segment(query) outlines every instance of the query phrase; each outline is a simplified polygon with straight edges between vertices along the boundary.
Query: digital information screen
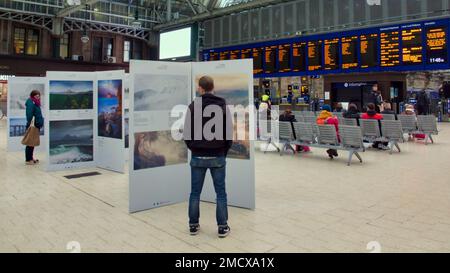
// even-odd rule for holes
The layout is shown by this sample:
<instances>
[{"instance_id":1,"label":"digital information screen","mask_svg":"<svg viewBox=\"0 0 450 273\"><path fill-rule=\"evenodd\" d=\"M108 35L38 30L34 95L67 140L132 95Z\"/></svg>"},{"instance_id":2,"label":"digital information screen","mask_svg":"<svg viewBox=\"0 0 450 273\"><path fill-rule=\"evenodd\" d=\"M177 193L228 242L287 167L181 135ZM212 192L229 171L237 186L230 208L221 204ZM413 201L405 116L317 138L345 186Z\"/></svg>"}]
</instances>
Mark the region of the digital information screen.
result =
<instances>
[{"instance_id":1,"label":"digital information screen","mask_svg":"<svg viewBox=\"0 0 450 273\"><path fill-rule=\"evenodd\" d=\"M296 72L302 71L306 71L306 42L301 42L299 43L294 43L293 46L292 51L293 71Z\"/></svg>"},{"instance_id":2,"label":"digital information screen","mask_svg":"<svg viewBox=\"0 0 450 273\"><path fill-rule=\"evenodd\" d=\"M229 60L230 58L230 52L228 51L223 51L225 52L220 52L220 60Z\"/></svg>"},{"instance_id":3,"label":"digital information screen","mask_svg":"<svg viewBox=\"0 0 450 273\"><path fill-rule=\"evenodd\" d=\"M422 64L423 60L422 52L423 48L422 43L422 29L417 28L415 29L402 30L402 59L404 65L417 65Z\"/></svg>"},{"instance_id":4,"label":"digital information screen","mask_svg":"<svg viewBox=\"0 0 450 273\"><path fill-rule=\"evenodd\" d=\"M426 47L427 54L427 64L439 64L448 63L447 36L447 27L436 27L434 28L427 28L427 49Z\"/></svg>"},{"instance_id":5,"label":"digital information screen","mask_svg":"<svg viewBox=\"0 0 450 273\"><path fill-rule=\"evenodd\" d=\"M262 57L263 52L263 48L255 48L254 47L252 55L253 55L254 74L259 74L263 72L262 66L263 64L263 55Z\"/></svg>"},{"instance_id":6,"label":"digital information screen","mask_svg":"<svg viewBox=\"0 0 450 273\"><path fill-rule=\"evenodd\" d=\"M391 67L400 65L400 50L399 35L399 31L393 31L391 32L382 32L380 37L381 41L380 40L381 47L380 51L381 59L381 67Z\"/></svg>"},{"instance_id":7,"label":"digital information screen","mask_svg":"<svg viewBox=\"0 0 450 273\"><path fill-rule=\"evenodd\" d=\"M361 35L360 38L360 44L361 64L361 68L369 68L376 67L378 64L377 44L378 42L378 34L371 34L367 35Z\"/></svg>"},{"instance_id":8,"label":"digital information screen","mask_svg":"<svg viewBox=\"0 0 450 273\"><path fill-rule=\"evenodd\" d=\"M341 45L342 65L342 69L350 69L357 68L358 66L358 60L357 51L358 39L357 35L352 37L345 37L341 39Z\"/></svg>"},{"instance_id":9,"label":"digital information screen","mask_svg":"<svg viewBox=\"0 0 450 273\"><path fill-rule=\"evenodd\" d=\"M267 46L269 47L265 47L265 55L264 62L265 60L264 72L269 74L275 72L275 64L276 58L275 60L276 54L275 56L277 46Z\"/></svg>"},{"instance_id":10,"label":"digital information screen","mask_svg":"<svg viewBox=\"0 0 450 273\"><path fill-rule=\"evenodd\" d=\"M324 69L327 70L335 70L339 68L339 38L329 40L325 40L324 51Z\"/></svg>"},{"instance_id":11,"label":"digital information screen","mask_svg":"<svg viewBox=\"0 0 450 273\"><path fill-rule=\"evenodd\" d=\"M211 61L215 61L219 60L219 53L215 52L210 52L210 56L209 60Z\"/></svg>"},{"instance_id":12,"label":"digital information screen","mask_svg":"<svg viewBox=\"0 0 450 273\"><path fill-rule=\"evenodd\" d=\"M252 58L252 49L245 49L241 50L241 59L247 59Z\"/></svg>"},{"instance_id":13,"label":"digital information screen","mask_svg":"<svg viewBox=\"0 0 450 273\"><path fill-rule=\"evenodd\" d=\"M230 60L233 60L240 59L240 52L242 51L238 50L234 50L230 52Z\"/></svg>"},{"instance_id":14,"label":"digital information screen","mask_svg":"<svg viewBox=\"0 0 450 273\"><path fill-rule=\"evenodd\" d=\"M308 42L308 63L309 61L308 70L310 71L314 71L321 70L323 66L322 65L322 49L323 41L319 40L321 41L312 41Z\"/></svg>"},{"instance_id":15,"label":"digital information screen","mask_svg":"<svg viewBox=\"0 0 450 273\"><path fill-rule=\"evenodd\" d=\"M278 64L279 62L278 71L281 72L290 72L291 70L290 58L291 54L291 45L289 44L284 44L286 45L282 45L278 46Z\"/></svg>"}]
</instances>

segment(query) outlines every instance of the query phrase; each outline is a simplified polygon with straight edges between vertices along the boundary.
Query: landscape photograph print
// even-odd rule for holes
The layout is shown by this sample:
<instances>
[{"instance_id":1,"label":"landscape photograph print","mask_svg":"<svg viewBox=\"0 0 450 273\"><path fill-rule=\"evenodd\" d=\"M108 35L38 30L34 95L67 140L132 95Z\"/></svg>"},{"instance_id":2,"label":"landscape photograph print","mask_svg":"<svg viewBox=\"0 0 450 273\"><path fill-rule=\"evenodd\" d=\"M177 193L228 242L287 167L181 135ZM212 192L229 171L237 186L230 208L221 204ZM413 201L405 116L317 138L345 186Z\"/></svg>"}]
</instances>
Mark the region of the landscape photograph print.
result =
<instances>
[{"instance_id":1,"label":"landscape photograph print","mask_svg":"<svg viewBox=\"0 0 450 273\"><path fill-rule=\"evenodd\" d=\"M22 137L25 135L26 129L26 125L27 121L26 118L10 118L9 121L9 129L10 137ZM40 135L43 136L44 134L44 127L41 127L40 130Z\"/></svg>"},{"instance_id":2,"label":"landscape photograph print","mask_svg":"<svg viewBox=\"0 0 450 273\"><path fill-rule=\"evenodd\" d=\"M190 83L188 77L183 75L153 75L137 74L134 83L135 88L134 97L134 111L169 111L177 105L185 105L188 103L189 89L190 91L189 85Z\"/></svg>"},{"instance_id":3,"label":"landscape photograph print","mask_svg":"<svg viewBox=\"0 0 450 273\"><path fill-rule=\"evenodd\" d=\"M49 85L50 99L49 106L50 110L80 110L93 109L93 81L55 81L51 80Z\"/></svg>"},{"instance_id":4,"label":"landscape photograph print","mask_svg":"<svg viewBox=\"0 0 450 273\"><path fill-rule=\"evenodd\" d=\"M51 164L64 164L84 162L88 162L93 161L94 157L93 136L93 120L66 120L62 121L50 121L49 127L50 161Z\"/></svg>"},{"instance_id":5,"label":"landscape photograph print","mask_svg":"<svg viewBox=\"0 0 450 273\"><path fill-rule=\"evenodd\" d=\"M122 80L99 80L98 83L98 136L118 139L122 139Z\"/></svg>"},{"instance_id":6,"label":"landscape photograph print","mask_svg":"<svg viewBox=\"0 0 450 273\"><path fill-rule=\"evenodd\" d=\"M15 83L10 85L10 102L9 100L10 106L10 110L11 112L19 110L26 110L25 103L28 98L29 98L30 94L34 89L40 92L41 108L45 110L45 84L21 83Z\"/></svg>"},{"instance_id":7,"label":"landscape photograph print","mask_svg":"<svg viewBox=\"0 0 450 273\"><path fill-rule=\"evenodd\" d=\"M167 131L156 131L139 133L135 133L134 152L134 170L145 169L180 164L188 162L187 155L188 155L187 148L183 141L177 141L172 138L171 130Z\"/></svg>"},{"instance_id":8,"label":"landscape photograph print","mask_svg":"<svg viewBox=\"0 0 450 273\"><path fill-rule=\"evenodd\" d=\"M214 75L208 75L214 79L214 95L224 98L228 105L241 106L245 108L249 106L249 79L247 74L220 74ZM229 158L246 160L250 159L249 113L248 110L245 114L245 122L237 122L237 113L233 121L233 144L228 154ZM196 75L195 82L197 87L200 78L205 75ZM195 96L199 96L198 89ZM240 136L244 136L238 139L238 131Z\"/></svg>"}]
</instances>

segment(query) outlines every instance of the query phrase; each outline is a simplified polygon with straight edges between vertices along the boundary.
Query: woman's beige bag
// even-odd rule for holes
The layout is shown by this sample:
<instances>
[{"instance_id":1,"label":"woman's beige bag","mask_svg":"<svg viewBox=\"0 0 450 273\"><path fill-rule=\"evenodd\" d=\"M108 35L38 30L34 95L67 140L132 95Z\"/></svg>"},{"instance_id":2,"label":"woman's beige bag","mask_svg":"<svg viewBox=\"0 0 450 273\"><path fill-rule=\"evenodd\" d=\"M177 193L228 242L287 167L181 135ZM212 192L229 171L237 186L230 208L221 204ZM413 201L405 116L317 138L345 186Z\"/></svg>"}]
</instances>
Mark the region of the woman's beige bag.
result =
<instances>
[{"instance_id":1,"label":"woman's beige bag","mask_svg":"<svg viewBox=\"0 0 450 273\"><path fill-rule=\"evenodd\" d=\"M34 122L34 116L33 118L28 129L26 131L21 143L24 145L32 147L35 147L40 145L40 133L39 129L35 127Z\"/></svg>"}]
</instances>

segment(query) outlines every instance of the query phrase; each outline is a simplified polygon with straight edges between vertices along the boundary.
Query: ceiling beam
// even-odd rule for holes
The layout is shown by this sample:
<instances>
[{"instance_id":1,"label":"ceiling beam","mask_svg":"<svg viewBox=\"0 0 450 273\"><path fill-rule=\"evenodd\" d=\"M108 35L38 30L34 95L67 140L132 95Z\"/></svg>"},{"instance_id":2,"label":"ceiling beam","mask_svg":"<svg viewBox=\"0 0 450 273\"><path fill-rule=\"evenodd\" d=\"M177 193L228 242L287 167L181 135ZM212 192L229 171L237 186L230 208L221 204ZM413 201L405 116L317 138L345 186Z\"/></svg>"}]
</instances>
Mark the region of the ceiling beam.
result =
<instances>
[{"instance_id":1,"label":"ceiling beam","mask_svg":"<svg viewBox=\"0 0 450 273\"><path fill-rule=\"evenodd\" d=\"M68 15L77 11L85 8L85 5L91 5L96 3L100 1L101 0L86 0L85 2L80 5L75 6L71 6L63 9L57 12L56 17L64 17Z\"/></svg>"},{"instance_id":2,"label":"ceiling beam","mask_svg":"<svg viewBox=\"0 0 450 273\"><path fill-rule=\"evenodd\" d=\"M198 13L198 12L195 7L194 7L192 2L190 1L192 0L186 0L186 1L191 9L196 16Z\"/></svg>"},{"instance_id":3,"label":"ceiling beam","mask_svg":"<svg viewBox=\"0 0 450 273\"><path fill-rule=\"evenodd\" d=\"M285 2L289 2L293 0L261 0L257 1L253 1L241 4L219 9L213 10L209 12L202 13L186 19L183 19L163 24L155 25L154 30L156 31L177 26L190 24L194 22L203 21L217 17L225 16L234 13L242 12L242 11L260 8L265 6L277 4ZM217 1L213 0L211 1Z\"/></svg>"}]
</instances>

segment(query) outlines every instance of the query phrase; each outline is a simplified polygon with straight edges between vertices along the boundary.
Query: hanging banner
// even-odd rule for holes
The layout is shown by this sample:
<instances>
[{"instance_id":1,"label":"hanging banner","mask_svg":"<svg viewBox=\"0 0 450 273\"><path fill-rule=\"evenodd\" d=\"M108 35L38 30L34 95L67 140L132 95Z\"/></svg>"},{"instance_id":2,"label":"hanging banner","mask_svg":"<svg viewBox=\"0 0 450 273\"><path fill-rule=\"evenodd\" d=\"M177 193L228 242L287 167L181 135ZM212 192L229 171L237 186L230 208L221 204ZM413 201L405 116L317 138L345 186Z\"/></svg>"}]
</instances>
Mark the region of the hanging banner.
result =
<instances>
[{"instance_id":1,"label":"hanging banner","mask_svg":"<svg viewBox=\"0 0 450 273\"><path fill-rule=\"evenodd\" d=\"M46 83L46 79L42 77L14 77L8 79L7 109L8 114L7 123L7 152L13 152L24 151L25 147L21 143L23 137L26 131L26 125L27 121L26 116L26 110L25 103L30 96L30 93L35 90L41 92L41 107L44 118L46 117L45 113L46 101L46 92L45 87ZM40 146L36 147L36 151L45 151L46 145L44 135L44 127L40 129L41 137L41 142Z\"/></svg>"},{"instance_id":2,"label":"hanging banner","mask_svg":"<svg viewBox=\"0 0 450 273\"><path fill-rule=\"evenodd\" d=\"M124 153L125 149L123 145L124 141L124 133L125 129L124 122L124 78L125 74L124 71L107 71L103 72L97 72L97 85L98 89L97 106L97 122L98 126L97 137L98 150L96 162L98 167L109 170L123 173L125 162Z\"/></svg>"},{"instance_id":3,"label":"hanging banner","mask_svg":"<svg viewBox=\"0 0 450 273\"><path fill-rule=\"evenodd\" d=\"M129 167L129 211L134 212L176 203L186 201L190 190L188 159L188 149L183 141L172 137L180 132L172 132L172 126L175 120L169 116L176 105L183 105L185 111L191 99L191 64L184 63L139 61L131 60L130 65L130 72L131 78L130 95L129 144L130 148Z\"/></svg>"},{"instance_id":4,"label":"hanging banner","mask_svg":"<svg viewBox=\"0 0 450 273\"><path fill-rule=\"evenodd\" d=\"M192 89L195 96L199 96L197 92L199 79L203 76L209 76L213 78L214 82L214 94L225 99L228 106L234 111L234 135L233 144L227 156L226 175L226 188L228 200L228 205L252 209L255 209L255 189L254 136L255 130L253 104L253 63L251 59L239 60L208 62L192 63ZM211 177L209 173L206 178L201 198L205 201L215 202L216 196Z\"/></svg>"},{"instance_id":5,"label":"hanging banner","mask_svg":"<svg viewBox=\"0 0 450 273\"><path fill-rule=\"evenodd\" d=\"M97 133L97 82L96 73L90 72L47 72L46 98L47 102L47 118L45 124L45 133L48 145L47 152L48 157L47 164L47 170L51 171L75 168L88 168L97 166L96 161L97 157L96 153Z\"/></svg>"}]
</instances>

